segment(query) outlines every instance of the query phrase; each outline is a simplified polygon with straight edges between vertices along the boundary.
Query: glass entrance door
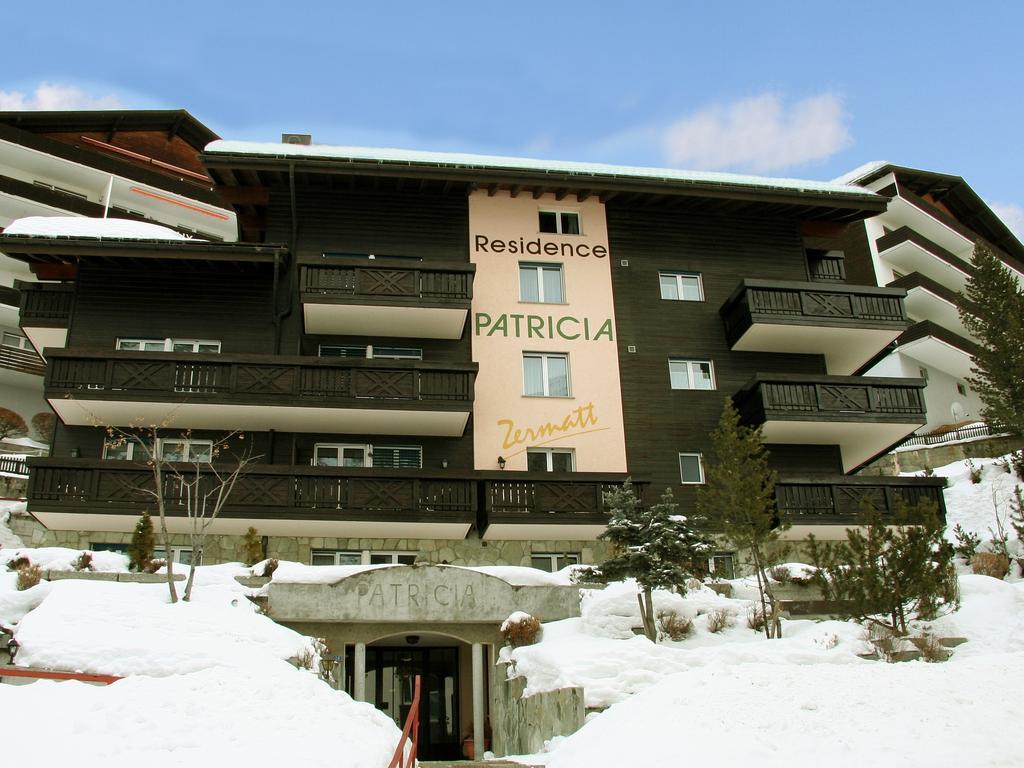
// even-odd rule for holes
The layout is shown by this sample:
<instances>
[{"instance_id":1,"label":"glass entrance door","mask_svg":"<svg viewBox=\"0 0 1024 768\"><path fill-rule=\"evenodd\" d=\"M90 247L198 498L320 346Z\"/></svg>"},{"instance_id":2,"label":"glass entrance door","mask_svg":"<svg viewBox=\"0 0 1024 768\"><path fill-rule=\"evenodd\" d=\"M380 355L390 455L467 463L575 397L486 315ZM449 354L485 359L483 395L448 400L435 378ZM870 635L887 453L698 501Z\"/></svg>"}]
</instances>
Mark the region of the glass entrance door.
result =
<instances>
[{"instance_id":1,"label":"glass entrance door","mask_svg":"<svg viewBox=\"0 0 1024 768\"><path fill-rule=\"evenodd\" d=\"M380 710L390 715L400 729L404 726L413 699L415 674L421 675L421 693L419 739L419 754L422 759L458 759L461 755L461 741L459 731L459 706L458 647L425 647L421 648L372 646L366 649L366 697ZM346 676L351 694L351 668Z\"/></svg>"}]
</instances>

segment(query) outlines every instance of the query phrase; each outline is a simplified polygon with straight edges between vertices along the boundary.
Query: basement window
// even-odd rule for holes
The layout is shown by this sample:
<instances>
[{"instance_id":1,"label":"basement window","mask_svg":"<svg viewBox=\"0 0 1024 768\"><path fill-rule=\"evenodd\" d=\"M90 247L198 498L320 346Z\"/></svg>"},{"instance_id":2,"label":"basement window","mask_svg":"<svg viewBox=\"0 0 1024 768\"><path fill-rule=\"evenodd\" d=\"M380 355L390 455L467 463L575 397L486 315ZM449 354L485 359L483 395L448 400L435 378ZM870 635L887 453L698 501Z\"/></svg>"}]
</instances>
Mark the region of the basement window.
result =
<instances>
[{"instance_id":1,"label":"basement window","mask_svg":"<svg viewBox=\"0 0 1024 768\"><path fill-rule=\"evenodd\" d=\"M553 573L562 569L570 565L578 565L580 562L580 557L578 553L531 553L531 567L544 571Z\"/></svg>"}]
</instances>

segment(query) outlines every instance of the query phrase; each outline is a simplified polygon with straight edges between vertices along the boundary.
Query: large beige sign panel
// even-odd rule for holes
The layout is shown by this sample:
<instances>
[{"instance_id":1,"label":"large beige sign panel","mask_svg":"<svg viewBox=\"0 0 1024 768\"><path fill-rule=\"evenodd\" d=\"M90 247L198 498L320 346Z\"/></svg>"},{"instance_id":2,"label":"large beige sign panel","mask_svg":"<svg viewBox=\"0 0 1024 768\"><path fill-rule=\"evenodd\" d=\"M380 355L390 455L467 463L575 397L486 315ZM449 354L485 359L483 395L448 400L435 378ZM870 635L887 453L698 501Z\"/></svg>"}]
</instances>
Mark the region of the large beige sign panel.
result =
<instances>
[{"instance_id":1,"label":"large beige sign panel","mask_svg":"<svg viewBox=\"0 0 1024 768\"><path fill-rule=\"evenodd\" d=\"M604 206L596 198L579 203L570 197L558 203L552 195L511 197L507 191L490 195L481 189L469 197L470 257L476 267L471 327L474 360L479 363L474 411L475 467L482 470L496 470L499 455L506 460L506 470L526 470L528 448L574 448L577 472L626 472L626 463L610 261ZM568 354L570 374L570 397L541 397L524 395L523 352ZM564 280L564 303L521 302L519 264L561 264ZM581 235L539 233L539 211L579 213Z\"/></svg>"}]
</instances>

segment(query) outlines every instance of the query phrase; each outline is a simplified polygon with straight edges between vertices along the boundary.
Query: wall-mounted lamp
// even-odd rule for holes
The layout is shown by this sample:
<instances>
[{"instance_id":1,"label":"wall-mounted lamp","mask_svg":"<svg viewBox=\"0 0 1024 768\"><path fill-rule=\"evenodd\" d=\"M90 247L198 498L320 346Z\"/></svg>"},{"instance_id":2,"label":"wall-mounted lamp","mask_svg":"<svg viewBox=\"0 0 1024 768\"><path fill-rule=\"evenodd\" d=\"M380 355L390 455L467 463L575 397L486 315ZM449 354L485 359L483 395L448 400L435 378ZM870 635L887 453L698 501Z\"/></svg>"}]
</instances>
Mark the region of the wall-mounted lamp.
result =
<instances>
[{"instance_id":1,"label":"wall-mounted lamp","mask_svg":"<svg viewBox=\"0 0 1024 768\"><path fill-rule=\"evenodd\" d=\"M79 458L80 454L79 448L77 447L73 447L70 451L70 457L73 458Z\"/></svg>"},{"instance_id":2,"label":"wall-mounted lamp","mask_svg":"<svg viewBox=\"0 0 1024 768\"><path fill-rule=\"evenodd\" d=\"M499 456L497 460L498 465L501 470L505 470L504 469L506 465L506 460L503 456Z\"/></svg>"},{"instance_id":3,"label":"wall-mounted lamp","mask_svg":"<svg viewBox=\"0 0 1024 768\"><path fill-rule=\"evenodd\" d=\"M443 458L441 461L441 468L443 469L447 469L448 467L448 462L447 458Z\"/></svg>"}]
</instances>

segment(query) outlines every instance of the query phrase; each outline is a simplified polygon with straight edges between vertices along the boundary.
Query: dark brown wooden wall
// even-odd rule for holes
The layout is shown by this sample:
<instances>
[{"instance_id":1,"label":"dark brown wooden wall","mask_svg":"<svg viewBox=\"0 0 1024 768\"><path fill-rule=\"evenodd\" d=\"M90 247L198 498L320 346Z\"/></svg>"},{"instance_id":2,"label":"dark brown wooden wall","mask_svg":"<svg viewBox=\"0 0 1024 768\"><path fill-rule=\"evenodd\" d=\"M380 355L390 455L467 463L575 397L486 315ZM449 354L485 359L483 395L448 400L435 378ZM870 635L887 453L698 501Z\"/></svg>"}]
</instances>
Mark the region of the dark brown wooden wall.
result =
<instances>
[{"instance_id":1,"label":"dark brown wooden wall","mask_svg":"<svg viewBox=\"0 0 1024 768\"><path fill-rule=\"evenodd\" d=\"M732 396L755 372L826 373L822 356L730 352L718 310L743 278L806 280L805 254L799 224L796 220L698 215L651 207L628 207L611 202L606 206L609 232L629 473L652 482L656 492L670 485L685 509L693 504L696 488L679 484L678 452L710 452L709 435L717 423L725 399ZM717 389L711 392L670 389L668 358L713 360ZM701 272L705 295L705 302L661 301L658 270ZM832 460L789 450L774 462L789 471L834 471Z\"/></svg>"},{"instance_id":2,"label":"dark brown wooden wall","mask_svg":"<svg viewBox=\"0 0 1024 768\"><path fill-rule=\"evenodd\" d=\"M847 226L840 248L845 252L846 282L850 284L872 286L877 285L877 279L874 268L864 222L853 222Z\"/></svg>"}]
</instances>

